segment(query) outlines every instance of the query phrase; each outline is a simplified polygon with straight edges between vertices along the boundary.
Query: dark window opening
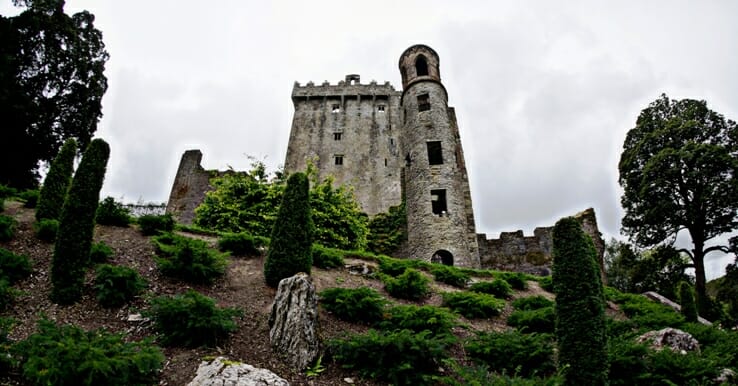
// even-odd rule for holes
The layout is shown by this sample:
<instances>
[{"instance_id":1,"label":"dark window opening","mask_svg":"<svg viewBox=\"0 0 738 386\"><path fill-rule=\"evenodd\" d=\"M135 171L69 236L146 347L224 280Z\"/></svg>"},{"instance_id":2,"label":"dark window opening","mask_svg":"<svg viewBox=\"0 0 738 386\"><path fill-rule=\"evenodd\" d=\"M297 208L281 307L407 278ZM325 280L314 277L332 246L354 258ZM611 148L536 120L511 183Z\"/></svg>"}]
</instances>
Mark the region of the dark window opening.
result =
<instances>
[{"instance_id":1,"label":"dark window opening","mask_svg":"<svg viewBox=\"0 0 738 386\"><path fill-rule=\"evenodd\" d=\"M386 157L384 160L384 165L386 168L388 163Z\"/></svg>"},{"instance_id":2,"label":"dark window opening","mask_svg":"<svg viewBox=\"0 0 738 386\"><path fill-rule=\"evenodd\" d=\"M394 139L392 138L390 138L390 145L394 145Z\"/></svg>"},{"instance_id":3,"label":"dark window opening","mask_svg":"<svg viewBox=\"0 0 738 386\"><path fill-rule=\"evenodd\" d=\"M427 146L429 165L439 165L443 164L442 149L440 141L431 141L427 142Z\"/></svg>"},{"instance_id":4,"label":"dark window opening","mask_svg":"<svg viewBox=\"0 0 738 386\"><path fill-rule=\"evenodd\" d=\"M334 140L336 141L340 141L342 138L342 133L338 132L336 133L334 133Z\"/></svg>"},{"instance_id":5,"label":"dark window opening","mask_svg":"<svg viewBox=\"0 0 738 386\"><path fill-rule=\"evenodd\" d=\"M449 251L445 250L438 250L433 254L431 259L431 263L440 263L444 265L453 266L453 256Z\"/></svg>"},{"instance_id":6,"label":"dark window opening","mask_svg":"<svg viewBox=\"0 0 738 386\"><path fill-rule=\"evenodd\" d=\"M334 161L335 165L343 165L343 155L335 155L334 157Z\"/></svg>"},{"instance_id":7,"label":"dark window opening","mask_svg":"<svg viewBox=\"0 0 738 386\"><path fill-rule=\"evenodd\" d=\"M378 112L382 113L385 112L385 106L383 105L379 105L378 108Z\"/></svg>"},{"instance_id":8,"label":"dark window opening","mask_svg":"<svg viewBox=\"0 0 738 386\"><path fill-rule=\"evenodd\" d=\"M432 211L434 215L437 215L442 217L447 215L446 190L444 189L438 189L436 190L431 190Z\"/></svg>"},{"instance_id":9,"label":"dark window opening","mask_svg":"<svg viewBox=\"0 0 738 386\"><path fill-rule=\"evenodd\" d=\"M422 55L419 55L416 60L416 75L419 76L427 76L428 74L428 66L426 58Z\"/></svg>"},{"instance_id":10,"label":"dark window opening","mask_svg":"<svg viewBox=\"0 0 738 386\"><path fill-rule=\"evenodd\" d=\"M425 93L427 94L421 94L417 96L418 110L419 112L431 110L430 109L430 105L429 94Z\"/></svg>"},{"instance_id":11,"label":"dark window opening","mask_svg":"<svg viewBox=\"0 0 738 386\"><path fill-rule=\"evenodd\" d=\"M338 104L333 104L332 107L332 111L333 113L337 113L340 112L340 105Z\"/></svg>"}]
</instances>

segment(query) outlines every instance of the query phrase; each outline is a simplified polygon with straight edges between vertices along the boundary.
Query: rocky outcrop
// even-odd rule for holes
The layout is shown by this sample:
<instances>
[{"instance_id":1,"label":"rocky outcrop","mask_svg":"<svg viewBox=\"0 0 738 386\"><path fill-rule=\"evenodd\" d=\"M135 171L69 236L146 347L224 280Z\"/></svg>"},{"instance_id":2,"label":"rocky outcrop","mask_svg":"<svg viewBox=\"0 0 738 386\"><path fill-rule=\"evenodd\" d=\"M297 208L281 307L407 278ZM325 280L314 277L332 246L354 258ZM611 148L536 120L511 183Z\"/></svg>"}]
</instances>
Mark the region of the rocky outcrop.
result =
<instances>
[{"instance_id":1,"label":"rocky outcrop","mask_svg":"<svg viewBox=\"0 0 738 386\"><path fill-rule=\"evenodd\" d=\"M204 361L199 365L196 376L187 386L290 386L287 381L270 371L262 368L257 368L247 364L229 361L223 357L218 357L211 361Z\"/></svg>"},{"instance_id":2,"label":"rocky outcrop","mask_svg":"<svg viewBox=\"0 0 738 386\"><path fill-rule=\"evenodd\" d=\"M299 273L294 276L280 281L269 320L270 330L270 341L273 348L282 358L285 362L297 370L302 370L309 366L319 357L318 320L317 297L315 288L310 277L304 273Z\"/></svg>"},{"instance_id":3,"label":"rocky outcrop","mask_svg":"<svg viewBox=\"0 0 738 386\"><path fill-rule=\"evenodd\" d=\"M681 306L665 297L653 291L643 293L643 295L652 300L668 306L675 310L677 312L681 312ZM703 324L708 325L713 325L710 321L698 316L698 321Z\"/></svg>"},{"instance_id":4,"label":"rocky outcrop","mask_svg":"<svg viewBox=\"0 0 738 386\"><path fill-rule=\"evenodd\" d=\"M658 331L651 331L644 334L637 338L637 342L649 344L650 347L655 350L661 350L665 348L671 349L673 351L685 354L692 351L700 352L699 342L690 334L681 330L672 328L666 328Z\"/></svg>"}]
</instances>

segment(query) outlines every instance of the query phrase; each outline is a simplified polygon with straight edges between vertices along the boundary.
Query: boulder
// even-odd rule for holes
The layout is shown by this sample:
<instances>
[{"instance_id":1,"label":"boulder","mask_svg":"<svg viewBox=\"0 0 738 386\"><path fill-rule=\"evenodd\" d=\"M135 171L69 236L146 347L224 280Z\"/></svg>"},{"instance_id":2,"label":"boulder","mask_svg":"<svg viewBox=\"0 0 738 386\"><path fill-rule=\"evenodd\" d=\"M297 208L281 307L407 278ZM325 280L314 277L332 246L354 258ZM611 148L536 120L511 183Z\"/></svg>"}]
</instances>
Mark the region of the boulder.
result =
<instances>
[{"instance_id":1,"label":"boulder","mask_svg":"<svg viewBox=\"0 0 738 386\"><path fill-rule=\"evenodd\" d=\"M648 343L652 349L659 350L667 347L673 351L685 354L690 351L700 352L699 342L692 336L688 333L678 329L672 328L665 328L658 331L651 331L644 334L637 338L638 343Z\"/></svg>"},{"instance_id":2,"label":"boulder","mask_svg":"<svg viewBox=\"0 0 738 386\"><path fill-rule=\"evenodd\" d=\"M196 376L187 386L290 386L287 381L270 371L262 368L257 368L247 364L229 361L223 357L218 357L211 361L204 361L199 365Z\"/></svg>"},{"instance_id":3,"label":"boulder","mask_svg":"<svg viewBox=\"0 0 738 386\"><path fill-rule=\"evenodd\" d=\"M271 345L275 351L287 364L300 371L306 368L316 361L320 354L318 331L318 302L315 288L310 277L304 273L299 273L294 276L280 281L269 319Z\"/></svg>"}]
</instances>

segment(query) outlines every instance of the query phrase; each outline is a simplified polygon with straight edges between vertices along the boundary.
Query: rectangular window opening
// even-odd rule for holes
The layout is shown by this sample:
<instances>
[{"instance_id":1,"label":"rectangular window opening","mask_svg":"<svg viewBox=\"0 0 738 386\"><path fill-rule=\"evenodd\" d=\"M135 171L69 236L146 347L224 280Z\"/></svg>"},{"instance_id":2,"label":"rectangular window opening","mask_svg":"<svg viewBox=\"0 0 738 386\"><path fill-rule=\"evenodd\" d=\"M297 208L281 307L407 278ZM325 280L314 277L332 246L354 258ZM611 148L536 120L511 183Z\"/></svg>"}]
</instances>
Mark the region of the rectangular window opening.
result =
<instances>
[{"instance_id":1,"label":"rectangular window opening","mask_svg":"<svg viewBox=\"0 0 738 386\"><path fill-rule=\"evenodd\" d=\"M342 138L342 133L338 132L334 133L334 140L336 141L340 141Z\"/></svg>"},{"instance_id":2,"label":"rectangular window opening","mask_svg":"<svg viewBox=\"0 0 738 386\"><path fill-rule=\"evenodd\" d=\"M343 165L343 155L335 155L334 157L334 161L335 165Z\"/></svg>"},{"instance_id":3,"label":"rectangular window opening","mask_svg":"<svg viewBox=\"0 0 738 386\"><path fill-rule=\"evenodd\" d=\"M384 160L384 166L387 167L388 163L386 157Z\"/></svg>"},{"instance_id":4,"label":"rectangular window opening","mask_svg":"<svg viewBox=\"0 0 738 386\"><path fill-rule=\"evenodd\" d=\"M333 104L332 107L332 113L336 113L340 112L340 105L338 104Z\"/></svg>"},{"instance_id":5,"label":"rectangular window opening","mask_svg":"<svg viewBox=\"0 0 738 386\"><path fill-rule=\"evenodd\" d=\"M383 105L378 105L377 110L378 108L378 112L382 113L385 112L385 106Z\"/></svg>"},{"instance_id":6,"label":"rectangular window opening","mask_svg":"<svg viewBox=\"0 0 738 386\"><path fill-rule=\"evenodd\" d=\"M442 217L447 215L446 193L446 189L437 189L435 190L431 190L431 196L432 210L433 214Z\"/></svg>"},{"instance_id":7,"label":"rectangular window opening","mask_svg":"<svg viewBox=\"0 0 738 386\"><path fill-rule=\"evenodd\" d=\"M429 94L425 93L426 94L421 94L417 96L418 110L419 112L426 111L430 110L430 105Z\"/></svg>"},{"instance_id":8,"label":"rectangular window opening","mask_svg":"<svg viewBox=\"0 0 738 386\"><path fill-rule=\"evenodd\" d=\"M428 141L427 144L427 149L428 155L429 165L439 165L443 164L442 150L441 141Z\"/></svg>"}]
</instances>

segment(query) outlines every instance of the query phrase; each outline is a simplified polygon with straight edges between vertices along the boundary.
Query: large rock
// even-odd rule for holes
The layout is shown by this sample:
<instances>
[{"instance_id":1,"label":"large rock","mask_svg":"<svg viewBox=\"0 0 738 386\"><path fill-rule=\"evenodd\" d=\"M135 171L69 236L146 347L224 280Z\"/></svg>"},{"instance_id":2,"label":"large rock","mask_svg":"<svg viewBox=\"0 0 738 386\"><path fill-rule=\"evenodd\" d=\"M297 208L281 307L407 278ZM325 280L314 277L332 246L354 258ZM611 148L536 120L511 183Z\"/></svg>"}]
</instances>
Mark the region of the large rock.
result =
<instances>
[{"instance_id":1,"label":"large rock","mask_svg":"<svg viewBox=\"0 0 738 386\"><path fill-rule=\"evenodd\" d=\"M643 295L652 300L668 306L675 310L677 312L681 312L681 307L680 305L657 293L652 291L643 293ZM698 322L707 325L711 325L713 323L703 318L698 316Z\"/></svg>"},{"instance_id":2,"label":"large rock","mask_svg":"<svg viewBox=\"0 0 738 386\"><path fill-rule=\"evenodd\" d=\"M285 362L297 370L302 370L311 365L319 357L318 320L318 303L315 288L310 277L304 273L299 273L294 276L280 281L269 320L270 330L270 341L273 348L282 358Z\"/></svg>"},{"instance_id":3,"label":"large rock","mask_svg":"<svg viewBox=\"0 0 738 386\"><path fill-rule=\"evenodd\" d=\"M223 357L219 357L211 361L204 361L199 365L196 376L187 386L290 386L287 381L270 371L262 368L256 368L247 364L229 361Z\"/></svg>"},{"instance_id":4,"label":"large rock","mask_svg":"<svg viewBox=\"0 0 738 386\"><path fill-rule=\"evenodd\" d=\"M646 343L650 345L650 347L656 350L660 350L667 347L673 351L685 354L690 351L700 352L699 342L692 336L688 333L678 329L670 328L666 328L661 330L648 332L640 336L637 340L638 343Z\"/></svg>"}]
</instances>

